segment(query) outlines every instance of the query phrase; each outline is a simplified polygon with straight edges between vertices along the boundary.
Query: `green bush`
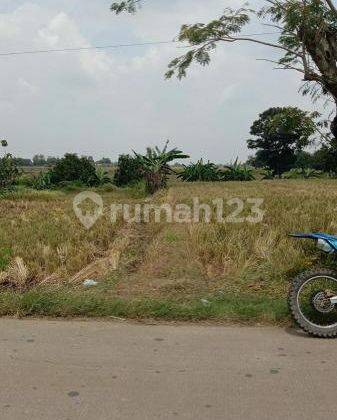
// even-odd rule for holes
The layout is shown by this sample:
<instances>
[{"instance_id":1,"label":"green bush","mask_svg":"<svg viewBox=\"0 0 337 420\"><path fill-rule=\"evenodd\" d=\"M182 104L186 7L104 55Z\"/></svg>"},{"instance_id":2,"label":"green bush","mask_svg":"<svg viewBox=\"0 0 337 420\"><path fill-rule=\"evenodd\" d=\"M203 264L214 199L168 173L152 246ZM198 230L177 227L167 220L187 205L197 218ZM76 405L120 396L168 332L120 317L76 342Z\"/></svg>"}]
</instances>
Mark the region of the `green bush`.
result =
<instances>
[{"instance_id":1,"label":"green bush","mask_svg":"<svg viewBox=\"0 0 337 420\"><path fill-rule=\"evenodd\" d=\"M252 169L246 165L242 164L236 159L234 163L231 165L227 166L223 172L222 179L225 181L250 181L255 179Z\"/></svg>"},{"instance_id":2,"label":"green bush","mask_svg":"<svg viewBox=\"0 0 337 420\"><path fill-rule=\"evenodd\" d=\"M220 171L215 164L210 162L204 163L201 158L198 162L187 165L183 165L183 172L179 173L178 178L179 178L186 182L207 181L217 181L221 180L222 175Z\"/></svg>"},{"instance_id":3,"label":"green bush","mask_svg":"<svg viewBox=\"0 0 337 420\"><path fill-rule=\"evenodd\" d=\"M65 182L68 183L75 182L79 182L87 186L95 186L99 184L99 180L96 173L95 167L91 161L84 157L79 158L76 154L66 154L63 158L58 161L55 166L50 172L50 180L51 184L58 185Z\"/></svg>"},{"instance_id":4,"label":"green bush","mask_svg":"<svg viewBox=\"0 0 337 420\"><path fill-rule=\"evenodd\" d=\"M322 176L323 172L315 170L311 168L305 168L301 169L297 168L293 168L288 172L284 174L283 173L283 178L288 179L305 179L316 178Z\"/></svg>"},{"instance_id":5,"label":"green bush","mask_svg":"<svg viewBox=\"0 0 337 420\"><path fill-rule=\"evenodd\" d=\"M129 197L133 199L137 199L144 198L147 196L147 188L145 180L140 180L140 181L130 184L127 188L127 192Z\"/></svg>"},{"instance_id":6,"label":"green bush","mask_svg":"<svg viewBox=\"0 0 337 420\"><path fill-rule=\"evenodd\" d=\"M267 168L263 168L262 172L261 170L262 179L265 180L271 180L275 178L274 173L273 171Z\"/></svg>"},{"instance_id":7,"label":"green bush","mask_svg":"<svg viewBox=\"0 0 337 420\"><path fill-rule=\"evenodd\" d=\"M63 192L75 192L82 189L85 189L89 186L81 181L63 181L58 184L58 188L62 189Z\"/></svg>"},{"instance_id":8,"label":"green bush","mask_svg":"<svg viewBox=\"0 0 337 420\"><path fill-rule=\"evenodd\" d=\"M15 183L20 173L17 167L15 160L12 156L11 154L6 154L1 158L0 159L0 189L8 189L12 187Z\"/></svg>"},{"instance_id":9,"label":"green bush","mask_svg":"<svg viewBox=\"0 0 337 420\"><path fill-rule=\"evenodd\" d=\"M24 187L31 188L33 183L34 177L30 175L21 173L19 177L16 180L15 184L20 187L20 186Z\"/></svg>"},{"instance_id":10,"label":"green bush","mask_svg":"<svg viewBox=\"0 0 337 420\"><path fill-rule=\"evenodd\" d=\"M126 186L130 184L135 183L143 179L143 175L141 171L141 165L140 161L138 157L133 157L129 155L124 154L119 156L118 162L118 166L116 172L114 176L114 184L119 187Z\"/></svg>"},{"instance_id":11,"label":"green bush","mask_svg":"<svg viewBox=\"0 0 337 420\"><path fill-rule=\"evenodd\" d=\"M47 172L42 172L37 176L33 177L32 181L31 182L31 187L34 189L39 190L43 190L50 189L53 187L51 170Z\"/></svg>"},{"instance_id":12,"label":"green bush","mask_svg":"<svg viewBox=\"0 0 337 420\"><path fill-rule=\"evenodd\" d=\"M20 174L18 169L16 160L11 154L7 153L0 159L0 189L4 190L12 187L15 183ZM5 139L0 141L0 146L4 148L8 147L8 143Z\"/></svg>"}]
</instances>

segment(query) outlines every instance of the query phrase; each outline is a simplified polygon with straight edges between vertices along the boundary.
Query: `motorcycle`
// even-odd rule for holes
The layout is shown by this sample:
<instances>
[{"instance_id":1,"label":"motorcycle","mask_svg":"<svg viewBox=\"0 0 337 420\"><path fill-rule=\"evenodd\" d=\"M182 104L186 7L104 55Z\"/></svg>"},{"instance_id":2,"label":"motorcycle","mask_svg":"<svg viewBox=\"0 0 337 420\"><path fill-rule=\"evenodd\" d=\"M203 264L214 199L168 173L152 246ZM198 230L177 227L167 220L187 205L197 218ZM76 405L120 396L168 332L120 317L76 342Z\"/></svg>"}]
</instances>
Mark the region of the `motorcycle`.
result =
<instances>
[{"instance_id":1,"label":"motorcycle","mask_svg":"<svg viewBox=\"0 0 337 420\"><path fill-rule=\"evenodd\" d=\"M294 320L299 326L302 329L311 335L318 337L329 338L337 337L337 271L326 268L321 268L308 271L301 274L294 278L291 284L289 292L288 300L290 311ZM330 235L322 233L296 233L289 235L295 238L308 239L315 240L319 249L328 254L333 254L337 253L337 236Z\"/></svg>"}]
</instances>

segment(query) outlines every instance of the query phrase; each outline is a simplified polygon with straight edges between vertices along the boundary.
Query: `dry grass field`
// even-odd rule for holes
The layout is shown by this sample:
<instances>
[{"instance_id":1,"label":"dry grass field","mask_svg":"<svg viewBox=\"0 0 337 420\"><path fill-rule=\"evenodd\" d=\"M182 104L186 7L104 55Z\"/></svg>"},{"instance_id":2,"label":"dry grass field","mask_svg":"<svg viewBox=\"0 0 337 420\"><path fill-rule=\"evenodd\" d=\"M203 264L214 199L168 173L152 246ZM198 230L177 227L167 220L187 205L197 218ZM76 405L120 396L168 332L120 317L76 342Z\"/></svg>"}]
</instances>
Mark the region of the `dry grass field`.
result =
<instances>
[{"instance_id":1,"label":"dry grass field","mask_svg":"<svg viewBox=\"0 0 337 420\"><path fill-rule=\"evenodd\" d=\"M313 244L288 238L288 233L295 231L314 231L337 232L337 182L332 180L276 180L268 181L213 183L173 183L168 190L162 191L150 199L142 197L133 189L110 188L98 190L104 201L104 215L91 230L85 230L72 209L75 192L23 190L7 194L0 199L0 279L2 291L0 295L0 314L28 315L32 314L65 316L70 315L148 317L172 319L204 319L273 322L287 319L286 297L289 280L300 271L314 265L334 264L316 251ZM261 223L219 223L213 219L210 223L169 223L163 220L156 224L152 217L150 223L126 223L120 216L116 223L111 223L109 208L114 203L192 204L193 197L198 197L201 203L208 203L214 208L212 201L217 198L232 199L262 198L265 215ZM83 279L98 279L98 286L88 289L83 288ZM245 204L244 215L249 215L249 208ZM228 215L233 211L234 207L225 209Z\"/></svg>"}]
</instances>

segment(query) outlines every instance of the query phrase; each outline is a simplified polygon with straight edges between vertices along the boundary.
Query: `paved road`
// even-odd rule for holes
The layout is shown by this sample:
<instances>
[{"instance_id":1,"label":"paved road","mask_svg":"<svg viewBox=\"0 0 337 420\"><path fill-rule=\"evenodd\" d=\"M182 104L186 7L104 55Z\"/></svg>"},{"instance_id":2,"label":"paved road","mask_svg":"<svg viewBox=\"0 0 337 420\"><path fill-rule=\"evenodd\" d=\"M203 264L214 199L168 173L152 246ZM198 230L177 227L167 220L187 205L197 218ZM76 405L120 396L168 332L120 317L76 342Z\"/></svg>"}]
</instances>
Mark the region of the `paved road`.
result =
<instances>
[{"instance_id":1,"label":"paved road","mask_svg":"<svg viewBox=\"0 0 337 420\"><path fill-rule=\"evenodd\" d=\"M318 419L335 418L337 414L337 341L313 339L277 328L222 327L216 326L148 326L115 322L20 320L2 319L0 323L1 336L0 389L0 420L62 420L83 419L87 420L124 419L146 420L159 419L267 419Z\"/></svg>"}]
</instances>

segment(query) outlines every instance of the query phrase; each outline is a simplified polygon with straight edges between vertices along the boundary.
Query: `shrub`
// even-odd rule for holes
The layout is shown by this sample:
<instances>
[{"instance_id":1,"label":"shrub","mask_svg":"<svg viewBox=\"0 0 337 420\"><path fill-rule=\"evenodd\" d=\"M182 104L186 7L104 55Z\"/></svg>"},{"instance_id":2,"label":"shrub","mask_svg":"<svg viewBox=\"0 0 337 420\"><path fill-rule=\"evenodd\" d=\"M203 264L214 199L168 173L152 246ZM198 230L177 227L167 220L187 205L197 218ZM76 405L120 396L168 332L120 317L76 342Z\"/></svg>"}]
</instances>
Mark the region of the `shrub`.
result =
<instances>
[{"instance_id":1,"label":"shrub","mask_svg":"<svg viewBox=\"0 0 337 420\"><path fill-rule=\"evenodd\" d=\"M63 192L75 192L79 190L84 189L89 185L87 184L85 184L81 181L64 181L58 184L58 188L62 189Z\"/></svg>"},{"instance_id":2,"label":"shrub","mask_svg":"<svg viewBox=\"0 0 337 420\"><path fill-rule=\"evenodd\" d=\"M135 199L145 198L147 195L147 188L145 180L140 180L140 181L133 183L127 187L128 198L129 197Z\"/></svg>"},{"instance_id":3,"label":"shrub","mask_svg":"<svg viewBox=\"0 0 337 420\"><path fill-rule=\"evenodd\" d=\"M322 175L322 171L317 171L311 168L307 168L301 169L296 168L292 169L283 175L283 178L288 179L305 179L316 178Z\"/></svg>"},{"instance_id":4,"label":"shrub","mask_svg":"<svg viewBox=\"0 0 337 420\"><path fill-rule=\"evenodd\" d=\"M1 158L0 159L0 189L8 189L12 187L16 181L19 175L19 171L16 164L15 160L12 156L11 154L6 154Z\"/></svg>"},{"instance_id":5,"label":"shrub","mask_svg":"<svg viewBox=\"0 0 337 420\"><path fill-rule=\"evenodd\" d=\"M31 188L33 183L34 177L31 175L21 173L18 178L17 177L15 184L17 185L15 186L20 186L28 188Z\"/></svg>"},{"instance_id":6,"label":"shrub","mask_svg":"<svg viewBox=\"0 0 337 420\"><path fill-rule=\"evenodd\" d=\"M242 164L236 159L234 163L233 164L226 167L225 171L223 171L223 175L222 179L225 181L250 181L255 179L252 169L246 165Z\"/></svg>"},{"instance_id":7,"label":"shrub","mask_svg":"<svg viewBox=\"0 0 337 420\"><path fill-rule=\"evenodd\" d=\"M140 161L137 157L133 157L129 155L124 154L119 156L118 162L118 166L116 172L114 176L114 184L119 187L127 186L128 185L139 181L143 179L143 175L141 169Z\"/></svg>"},{"instance_id":8,"label":"shrub","mask_svg":"<svg viewBox=\"0 0 337 420\"><path fill-rule=\"evenodd\" d=\"M52 175L51 171L47 171L49 172L40 172L40 174L39 175L34 177L31 182L31 187L34 189L38 190L42 190L51 189L53 186L52 179Z\"/></svg>"},{"instance_id":9,"label":"shrub","mask_svg":"<svg viewBox=\"0 0 337 420\"><path fill-rule=\"evenodd\" d=\"M207 181L217 181L221 180L221 172L214 163L209 162L209 161L205 164L201 158L198 162L189 164L189 165L183 167L183 172L179 173L178 178L179 178L186 182Z\"/></svg>"},{"instance_id":10,"label":"shrub","mask_svg":"<svg viewBox=\"0 0 337 420\"><path fill-rule=\"evenodd\" d=\"M270 180L274 179L274 172L271 170L267 168L264 168L262 172L261 171L262 179L265 180Z\"/></svg>"},{"instance_id":11,"label":"shrub","mask_svg":"<svg viewBox=\"0 0 337 420\"><path fill-rule=\"evenodd\" d=\"M118 191L118 187L113 184L110 182L111 183L106 183L102 185L100 185L97 189L97 191L102 192L102 193L105 192L107 193L116 192L117 189Z\"/></svg>"},{"instance_id":12,"label":"shrub","mask_svg":"<svg viewBox=\"0 0 337 420\"><path fill-rule=\"evenodd\" d=\"M88 159L84 157L80 158L75 154L66 154L63 158L59 160L55 166L50 172L50 180L52 184L59 184L63 182L79 182L85 185L89 186L93 186L98 185L99 181L96 173L95 166Z\"/></svg>"}]
</instances>

